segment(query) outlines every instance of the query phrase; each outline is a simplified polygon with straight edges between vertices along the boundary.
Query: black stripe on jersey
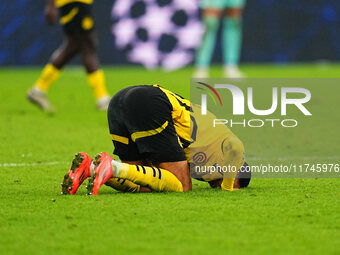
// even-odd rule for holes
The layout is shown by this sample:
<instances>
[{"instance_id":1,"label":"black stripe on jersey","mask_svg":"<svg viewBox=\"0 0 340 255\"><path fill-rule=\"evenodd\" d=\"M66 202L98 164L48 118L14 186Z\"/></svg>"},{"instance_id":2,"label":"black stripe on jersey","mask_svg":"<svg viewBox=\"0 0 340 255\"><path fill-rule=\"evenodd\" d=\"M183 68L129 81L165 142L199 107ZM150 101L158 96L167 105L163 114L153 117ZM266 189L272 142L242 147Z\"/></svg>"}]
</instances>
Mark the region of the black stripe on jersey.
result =
<instances>
[{"instance_id":1,"label":"black stripe on jersey","mask_svg":"<svg viewBox=\"0 0 340 255\"><path fill-rule=\"evenodd\" d=\"M170 94L176 97L178 97L185 100L185 98L178 94L171 91L168 91Z\"/></svg>"},{"instance_id":2,"label":"black stripe on jersey","mask_svg":"<svg viewBox=\"0 0 340 255\"><path fill-rule=\"evenodd\" d=\"M192 122L192 126L191 139L192 139L191 143L195 142L197 137L197 123L195 119L191 114L190 117Z\"/></svg>"},{"instance_id":3,"label":"black stripe on jersey","mask_svg":"<svg viewBox=\"0 0 340 255\"><path fill-rule=\"evenodd\" d=\"M179 137L180 141L181 142L184 149L188 147L192 142L193 142L195 141L190 142L181 137Z\"/></svg>"},{"instance_id":4,"label":"black stripe on jersey","mask_svg":"<svg viewBox=\"0 0 340 255\"><path fill-rule=\"evenodd\" d=\"M141 166L143 170L143 174L146 174L146 170L145 170L144 166Z\"/></svg>"},{"instance_id":5,"label":"black stripe on jersey","mask_svg":"<svg viewBox=\"0 0 340 255\"><path fill-rule=\"evenodd\" d=\"M152 166L153 173L153 177L156 177L156 172L154 168Z\"/></svg>"},{"instance_id":6,"label":"black stripe on jersey","mask_svg":"<svg viewBox=\"0 0 340 255\"><path fill-rule=\"evenodd\" d=\"M161 179L161 170L158 168L157 168L159 173L159 177L157 178Z\"/></svg>"},{"instance_id":7,"label":"black stripe on jersey","mask_svg":"<svg viewBox=\"0 0 340 255\"><path fill-rule=\"evenodd\" d=\"M185 107L186 110L192 112L193 112L192 108L184 103L179 99L181 99L185 100L183 97L177 94L170 91L168 91L169 94L176 98L176 99L179 103L181 106Z\"/></svg>"},{"instance_id":8,"label":"black stripe on jersey","mask_svg":"<svg viewBox=\"0 0 340 255\"><path fill-rule=\"evenodd\" d=\"M126 179L123 179L122 183L121 181L121 185L123 185L125 183Z\"/></svg>"},{"instance_id":9,"label":"black stripe on jersey","mask_svg":"<svg viewBox=\"0 0 340 255\"><path fill-rule=\"evenodd\" d=\"M193 112L192 108L181 101L176 97L175 97L181 106L185 107L186 110L192 112Z\"/></svg>"},{"instance_id":10,"label":"black stripe on jersey","mask_svg":"<svg viewBox=\"0 0 340 255\"><path fill-rule=\"evenodd\" d=\"M139 166L137 165L136 164L137 171L140 172Z\"/></svg>"}]
</instances>

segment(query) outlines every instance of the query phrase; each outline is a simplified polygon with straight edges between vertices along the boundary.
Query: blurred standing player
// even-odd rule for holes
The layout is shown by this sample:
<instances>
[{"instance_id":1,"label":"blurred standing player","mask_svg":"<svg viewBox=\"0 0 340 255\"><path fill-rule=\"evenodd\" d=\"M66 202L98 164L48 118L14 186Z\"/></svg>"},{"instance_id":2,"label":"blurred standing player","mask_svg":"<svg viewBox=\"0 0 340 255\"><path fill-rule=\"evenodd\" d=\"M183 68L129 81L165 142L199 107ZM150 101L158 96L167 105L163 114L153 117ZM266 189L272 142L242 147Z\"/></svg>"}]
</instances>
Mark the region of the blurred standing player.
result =
<instances>
[{"instance_id":1,"label":"blurred standing player","mask_svg":"<svg viewBox=\"0 0 340 255\"><path fill-rule=\"evenodd\" d=\"M57 21L57 8L59 11L60 19L59 21L62 26L65 37L63 44L54 52L49 62L43 70L41 75L33 87L29 91L27 95L28 99L44 110L49 111L54 110L45 96L50 86L59 76L62 68L74 57L80 53L82 57L83 64L88 74L88 82L92 88L96 101L96 105L99 110L106 110L110 101L110 97L107 91L103 71L99 69L99 62L96 51L97 40L94 30L94 23L91 12L93 0L47 0L46 4L45 13L46 20L51 26Z\"/></svg>"},{"instance_id":2,"label":"blurred standing player","mask_svg":"<svg viewBox=\"0 0 340 255\"><path fill-rule=\"evenodd\" d=\"M201 46L197 51L196 60L196 71L194 75L195 78L205 78L209 76L209 67L215 46L219 23L221 16L223 20L222 36L224 71L224 76L231 78L242 78L243 76L242 72L238 69L241 49L242 25L242 12L245 4L245 0L200 0L201 6L203 10L203 20L206 29Z\"/></svg>"}]
</instances>

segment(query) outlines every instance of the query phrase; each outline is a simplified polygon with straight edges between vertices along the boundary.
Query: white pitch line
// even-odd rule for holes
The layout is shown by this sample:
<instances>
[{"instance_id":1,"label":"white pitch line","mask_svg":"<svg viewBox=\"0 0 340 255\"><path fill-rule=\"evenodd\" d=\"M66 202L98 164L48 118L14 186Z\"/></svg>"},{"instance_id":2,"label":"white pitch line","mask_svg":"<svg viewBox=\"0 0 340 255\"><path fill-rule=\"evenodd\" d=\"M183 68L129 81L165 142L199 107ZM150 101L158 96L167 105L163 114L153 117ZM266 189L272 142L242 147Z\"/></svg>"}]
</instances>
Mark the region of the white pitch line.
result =
<instances>
[{"instance_id":1,"label":"white pitch line","mask_svg":"<svg viewBox=\"0 0 340 255\"><path fill-rule=\"evenodd\" d=\"M299 160L307 160L305 161L312 160L340 160L340 156L298 156L294 157L274 157L270 158L262 157L246 157L247 160L256 161L278 161ZM21 163L0 163L0 168L3 167L31 167L45 165L63 165L70 164L70 162L54 161L50 162L41 162Z\"/></svg>"},{"instance_id":2,"label":"white pitch line","mask_svg":"<svg viewBox=\"0 0 340 255\"><path fill-rule=\"evenodd\" d=\"M64 162L55 161L51 162L41 162L23 163L0 163L0 167L24 167L33 166L50 165L62 165L70 163L68 162Z\"/></svg>"},{"instance_id":3,"label":"white pitch line","mask_svg":"<svg viewBox=\"0 0 340 255\"><path fill-rule=\"evenodd\" d=\"M340 155L338 156L299 156L293 157L295 156L285 157L276 157L268 158L262 157L246 157L246 159L256 161L279 161L298 160L332 160L336 159L340 160Z\"/></svg>"}]
</instances>

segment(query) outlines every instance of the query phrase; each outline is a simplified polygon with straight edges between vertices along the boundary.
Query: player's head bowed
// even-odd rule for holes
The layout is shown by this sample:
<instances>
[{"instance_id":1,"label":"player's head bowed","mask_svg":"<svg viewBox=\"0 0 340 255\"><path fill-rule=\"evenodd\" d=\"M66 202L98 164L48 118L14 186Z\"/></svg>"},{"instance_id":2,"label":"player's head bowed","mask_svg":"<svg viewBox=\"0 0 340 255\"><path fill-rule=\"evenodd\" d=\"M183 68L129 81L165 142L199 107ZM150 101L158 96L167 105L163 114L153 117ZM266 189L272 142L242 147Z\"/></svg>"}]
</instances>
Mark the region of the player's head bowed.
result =
<instances>
[{"instance_id":1,"label":"player's head bowed","mask_svg":"<svg viewBox=\"0 0 340 255\"><path fill-rule=\"evenodd\" d=\"M241 167L236 176L235 181L235 182L234 186L238 186L238 188L244 188L248 187L249 184L251 179L251 173L249 165L245 162L243 166Z\"/></svg>"}]
</instances>

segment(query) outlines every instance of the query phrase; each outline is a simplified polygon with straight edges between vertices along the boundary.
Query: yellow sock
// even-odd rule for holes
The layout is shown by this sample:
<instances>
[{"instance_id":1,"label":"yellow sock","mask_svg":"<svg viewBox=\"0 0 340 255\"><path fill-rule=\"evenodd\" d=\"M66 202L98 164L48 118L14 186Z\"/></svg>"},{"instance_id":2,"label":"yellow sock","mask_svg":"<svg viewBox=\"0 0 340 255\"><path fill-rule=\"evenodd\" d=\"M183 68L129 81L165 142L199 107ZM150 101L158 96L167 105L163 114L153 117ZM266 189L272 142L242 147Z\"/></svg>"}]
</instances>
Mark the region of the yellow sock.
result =
<instances>
[{"instance_id":1,"label":"yellow sock","mask_svg":"<svg viewBox=\"0 0 340 255\"><path fill-rule=\"evenodd\" d=\"M233 191L234 181L238 171L244 163L245 159L244 148L243 143L236 137L230 137L224 141L223 154L224 152L225 157L227 160L224 165L225 166L229 166L229 171L224 172L223 182L222 180L221 188L222 190Z\"/></svg>"},{"instance_id":2,"label":"yellow sock","mask_svg":"<svg viewBox=\"0 0 340 255\"><path fill-rule=\"evenodd\" d=\"M183 192L183 188L181 183L176 176L169 171L155 167L141 166L135 165L131 165L124 163L120 163L120 170L117 177L121 178L126 179L132 182L151 189L155 191L164 191Z\"/></svg>"},{"instance_id":3,"label":"yellow sock","mask_svg":"<svg viewBox=\"0 0 340 255\"><path fill-rule=\"evenodd\" d=\"M35 86L39 88L41 90L45 92L47 92L47 91L51 85L60 75L60 70L51 64L47 64L43 70L39 78L36 82Z\"/></svg>"},{"instance_id":4,"label":"yellow sock","mask_svg":"<svg viewBox=\"0 0 340 255\"><path fill-rule=\"evenodd\" d=\"M223 178L222 184L221 185L221 189L224 190L229 191L233 191L234 189L234 184L235 178Z\"/></svg>"},{"instance_id":5,"label":"yellow sock","mask_svg":"<svg viewBox=\"0 0 340 255\"><path fill-rule=\"evenodd\" d=\"M98 70L94 72L89 74L88 75L88 82L90 85L92 87L95 98L98 99L106 95L108 95L108 91L107 91L105 83L105 79L104 74L102 70Z\"/></svg>"},{"instance_id":6,"label":"yellow sock","mask_svg":"<svg viewBox=\"0 0 340 255\"><path fill-rule=\"evenodd\" d=\"M130 181L125 179L115 178L111 178L110 180L105 183L105 185L109 186L115 189L116 190L124 192L138 193L140 190L140 185L138 185Z\"/></svg>"}]
</instances>

